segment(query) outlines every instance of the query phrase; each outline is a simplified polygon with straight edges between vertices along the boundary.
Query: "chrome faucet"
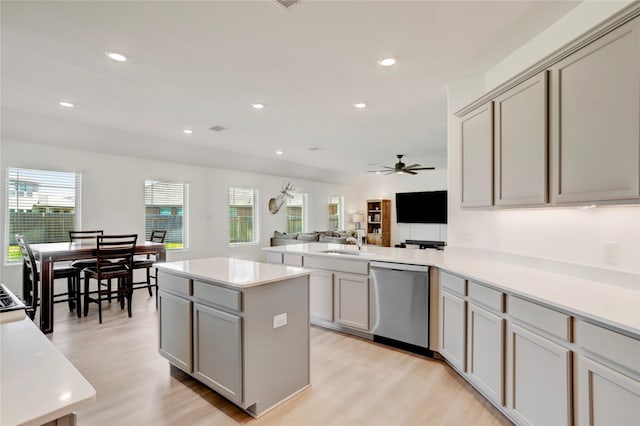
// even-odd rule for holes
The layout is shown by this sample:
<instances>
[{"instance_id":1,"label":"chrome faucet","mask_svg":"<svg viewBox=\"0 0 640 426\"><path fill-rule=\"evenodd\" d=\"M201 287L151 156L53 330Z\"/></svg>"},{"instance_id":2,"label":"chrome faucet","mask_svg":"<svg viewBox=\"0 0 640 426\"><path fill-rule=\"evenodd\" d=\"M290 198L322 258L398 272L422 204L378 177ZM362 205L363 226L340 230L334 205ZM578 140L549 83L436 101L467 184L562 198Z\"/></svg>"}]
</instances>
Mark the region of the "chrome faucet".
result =
<instances>
[{"instance_id":1,"label":"chrome faucet","mask_svg":"<svg viewBox=\"0 0 640 426\"><path fill-rule=\"evenodd\" d=\"M358 250L361 250L361 242L359 236L357 237L353 237L351 236L346 238L346 242L350 242L352 241L356 243Z\"/></svg>"}]
</instances>

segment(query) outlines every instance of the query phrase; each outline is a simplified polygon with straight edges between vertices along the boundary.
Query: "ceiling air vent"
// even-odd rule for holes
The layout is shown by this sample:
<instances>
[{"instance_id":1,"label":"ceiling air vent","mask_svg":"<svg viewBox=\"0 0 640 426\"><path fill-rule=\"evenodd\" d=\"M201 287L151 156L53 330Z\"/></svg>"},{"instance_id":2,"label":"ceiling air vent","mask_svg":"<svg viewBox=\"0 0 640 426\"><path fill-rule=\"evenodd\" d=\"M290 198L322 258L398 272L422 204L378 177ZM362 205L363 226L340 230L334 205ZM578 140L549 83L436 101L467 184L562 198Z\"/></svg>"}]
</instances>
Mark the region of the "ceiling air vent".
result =
<instances>
[{"instance_id":1,"label":"ceiling air vent","mask_svg":"<svg viewBox=\"0 0 640 426\"><path fill-rule=\"evenodd\" d=\"M288 8L299 2L299 0L275 0L276 2L280 4L286 8Z\"/></svg>"},{"instance_id":2,"label":"ceiling air vent","mask_svg":"<svg viewBox=\"0 0 640 426\"><path fill-rule=\"evenodd\" d=\"M222 126L218 125L215 125L211 127L208 129L212 131L219 132L225 130L226 128Z\"/></svg>"}]
</instances>

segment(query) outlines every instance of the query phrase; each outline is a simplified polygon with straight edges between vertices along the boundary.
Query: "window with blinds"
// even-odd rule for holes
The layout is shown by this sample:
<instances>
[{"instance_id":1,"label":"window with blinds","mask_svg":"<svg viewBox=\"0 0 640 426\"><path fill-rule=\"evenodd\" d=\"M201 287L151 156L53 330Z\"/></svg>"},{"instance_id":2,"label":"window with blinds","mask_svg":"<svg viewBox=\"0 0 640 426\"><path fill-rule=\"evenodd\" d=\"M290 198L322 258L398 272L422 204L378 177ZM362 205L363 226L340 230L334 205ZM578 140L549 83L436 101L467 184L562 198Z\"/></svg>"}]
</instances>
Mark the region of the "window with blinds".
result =
<instances>
[{"instance_id":1,"label":"window with blinds","mask_svg":"<svg viewBox=\"0 0 640 426\"><path fill-rule=\"evenodd\" d=\"M68 231L81 228L79 223L80 217L80 175L73 173L8 167L6 178L6 204L5 227L8 233L6 240L8 243L6 261L20 261L22 257L14 235L23 233L30 244L69 241Z\"/></svg>"},{"instance_id":2,"label":"window with blinds","mask_svg":"<svg viewBox=\"0 0 640 426\"><path fill-rule=\"evenodd\" d=\"M286 232L290 234L293 233L304 232L306 228L306 213L306 207L307 193L289 193L294 197L287 200L286 206L287 208L286 212L287 230Z\"/></svg>"},{"instance_id":3,"label":"window with blinds","mask_svg":"<svg viewBox=\"0 0 640 426\"><path fill-rule=\"evenodd\" d=\"M344 202L344 197L337 195L330 195L329 198L328 210L329 230L343 230L343 223L344 210L343 206Z\"/></svg>"},{"instance_id":4,"label":"window with blinds","mask_svg":"<svg viewBox=\"0 0 640 426\"><path fill-rule=\"evenodd\" d=\"M187 189L187 185L183 183L165 182L154 180L145 180L145 239L149 239L153 230L162 230L166 231L165 246L167 250L183 249L186 248L185 235L185 204Z\"/></svg>"},{"instance_id":5,"label":"window with blinds","mask_svg":"<svg viewBox=\"0 0 640 426\"><path fill-rule=\"evenodd\" d=\"M256 212L257 190L248 188L238 188L230 187L228 196L229 208L229 242L231 245L257 243L257 236L258 232L257 227Z\"/></svg>"}]
</instances>

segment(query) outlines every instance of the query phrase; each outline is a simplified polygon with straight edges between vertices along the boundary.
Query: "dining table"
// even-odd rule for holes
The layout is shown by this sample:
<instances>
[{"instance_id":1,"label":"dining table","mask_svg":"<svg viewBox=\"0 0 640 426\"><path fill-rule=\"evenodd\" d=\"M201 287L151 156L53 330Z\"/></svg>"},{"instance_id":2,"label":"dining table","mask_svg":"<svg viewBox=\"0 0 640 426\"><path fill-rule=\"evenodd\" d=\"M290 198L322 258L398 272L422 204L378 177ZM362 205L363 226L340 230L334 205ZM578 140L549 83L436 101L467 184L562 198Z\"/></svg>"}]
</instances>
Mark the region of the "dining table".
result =
<instances>
[{"instance_id":1,"label":"dining table","mask_svg":"<svg viewBox=\"0 0 640 426\"><path fill-rule=\"evenodd\" d=\"M95 258L97 254L97 240L79 240L81 241L31 244L31 248L36 259L40 261L40 329L44 334L53 333L54 315L53 302L54 262L66 262L78 260ZM142 241L136 243L135 255L144 255L148 254L155 255L155 259L159 262L166 262L166 251L164 243ZM23 265L24 275L23 280L23 295L28 290L24 287L26 283L25 278L28 279L26 265Z\"/></svg>"}]
</instances>

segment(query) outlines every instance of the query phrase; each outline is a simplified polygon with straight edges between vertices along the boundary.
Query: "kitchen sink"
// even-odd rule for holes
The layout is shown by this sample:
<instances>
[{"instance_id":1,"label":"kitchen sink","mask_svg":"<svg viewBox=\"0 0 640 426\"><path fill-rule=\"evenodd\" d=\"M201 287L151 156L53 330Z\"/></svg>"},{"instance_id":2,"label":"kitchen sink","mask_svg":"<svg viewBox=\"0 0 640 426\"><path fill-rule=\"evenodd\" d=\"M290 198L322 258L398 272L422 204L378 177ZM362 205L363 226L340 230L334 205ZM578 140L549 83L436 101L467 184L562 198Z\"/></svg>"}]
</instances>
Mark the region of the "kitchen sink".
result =
<instances>
[{"instance_id":1,"label":"kitchen sink","mask_svg":"<svg viewBox=\"0 0 640 426\"><path fill-rule=\"evenodd\" d=\"M321 252L323 253L337 255L342 255L363 256L373 256L376 254L371 252L365 251L351 250L347 250L333 249L331 250L326 250Z\"/></svg>"}]
</instances>

